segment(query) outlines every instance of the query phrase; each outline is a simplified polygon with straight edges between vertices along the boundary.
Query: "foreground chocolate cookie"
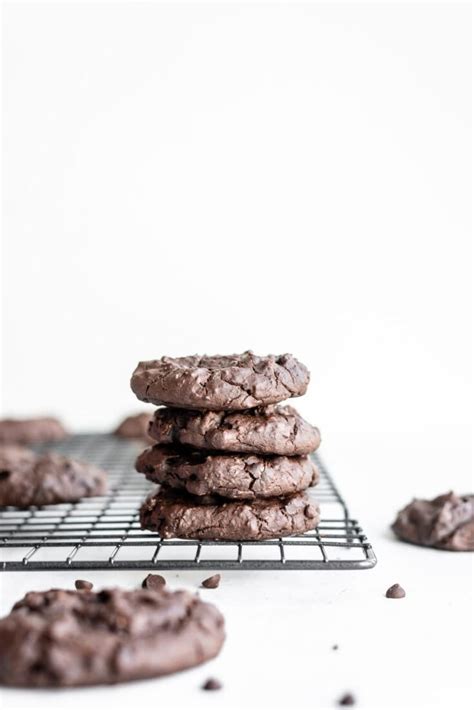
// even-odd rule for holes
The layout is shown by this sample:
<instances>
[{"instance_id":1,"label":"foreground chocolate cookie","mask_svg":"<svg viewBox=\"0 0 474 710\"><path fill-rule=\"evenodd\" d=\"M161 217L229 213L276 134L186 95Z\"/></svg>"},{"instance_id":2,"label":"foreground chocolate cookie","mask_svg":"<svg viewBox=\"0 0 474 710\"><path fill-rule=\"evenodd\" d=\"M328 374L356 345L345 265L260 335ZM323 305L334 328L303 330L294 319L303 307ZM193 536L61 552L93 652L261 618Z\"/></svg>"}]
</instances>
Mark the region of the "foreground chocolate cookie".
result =
<instances>
[{"instance_id":1,"label":"foreground chocolate cookie","mask_svg":"<svg viewBox=\"0 0 474 710\"><path fill-rule=\"evenodd\" d=\"M465 551L474 550L474 495L459 496L450 491L431 500L415 499L399 512L392 528L397 536L401 539L415 544L434 547L455 551Z\"/></svg>"},{"instance_id":2,"label":"foreground chocolate cookie","mask_svg":"<svg viewBox=\"0 0 474 710\"><path fill-rule=\"evenodd\" d=\"M0 506L14 506L22 508L77 501L81 498L102 495L107 491L107 474L93 465L72 460L55 453L38 454L27 449L12 445L0 445Z\"/></svg>"},{"instance_id":3,"label":"foreground chocolate cookie","mask_svg":"<svg viewBox=\"0 0 474 710\"><path fill-rule=\"evenodd\" d=\"M309 457L303 456L288 457L284 456L263 456L230 454L218 454L178 447L157 445L142 452L135 463L137 471L145 474L148 479L172 488L185 490L196 496L218 495L224 498L250 500L260 496L266 498L285 495L304 490L319 481L319 472L316 465Z\"/></svg>"},{"instance_id":4,"label":"foreground chocolate cookie","mask_svg":"<svg viewBox=\"0 0 474 710\"><path fill-rule=\"evenodd\" d=\"M78 686L115 683L164 675L195 666L217 655L225 638L223 617L216 608L185 591L170 592L164 587L151 590L133 590L107 589L97 593L90 591L70 591L54 589L46 592L31 592L15 605L9 615L0 621L0 646L2 650L0 668L0 683L11 686L44 687Z\"/></svg>"},{"instance_id":5,"label":"foreground chocolate cookie","mask_svg":"<svg viewBox=\"0 0 474 710\"><path fill-rule=\"evenodd\" d=\"M316 450L320 443L320 434L318 429L312 426L301 417L295 409L289 406L268 405L257 409L238 412L212 411L204 412L183 410L171 408L160 408L155 413L149 429L149 435L160 444L182 444L201 449L262 454L272 454L286 456L306 455Z\"/></svg>"},{"instance_id":6,"label":"foreground chocolate cookie","mask_svg":"<svg viewBox=\"0 0 474 710\"><path fill-rule=\"evenodd\" d=\"M152 418L151 414L145 412L126 417L115 430L113 433L120 438L133 439L144 441L147 443L153 443L153 439L149 436L148 431Z\"/></svg>"},{"instance_id":7,"label":"foreground chocolate cookie","mask_svg":"<svg viewBox=\"0 0 474 710\"><path fill-rule=\"evenodd\" d=\"M0 420L0 443L7 443L30 444L61 440L67 437L68 433L58 419L50 417L40 417L32 419L4 419Z\"/></svg>"},{"instance_id":8,"label":"foreground chocolate cookie","mask_svg":"<svg viewBox=\"0 0 474 710\"><path fill-rule=\"evenodd\" d=\"M239 541L240 540L262 540L299 534L314 529L319 521L319 508L304 494L299 493L284 497L267 499L258 498L251 502L235 501L230 502L216 497L199 498L163 488L145 500L140 512L140 520L142 528L155 531L163 538L177 537L186 539Z\"/></svg>"},{"instance_id":9,"label":"foreground chocolate cookie","mask_svg":"<svg viewBox=\"0 0 474 710\"><path fill-rule=\"evenodd\" d=\"M164 357L159 360L140 362L131 377L131 388L140 400L158 405L163 404L179 408L213 410L242 410L279 402L288 398L303 395L306 391L309 381L309 373L306 367L290 354L260 357L248 351L241 354L225 356L192 356L176 358Z\"/></svg>"}]
</instances>

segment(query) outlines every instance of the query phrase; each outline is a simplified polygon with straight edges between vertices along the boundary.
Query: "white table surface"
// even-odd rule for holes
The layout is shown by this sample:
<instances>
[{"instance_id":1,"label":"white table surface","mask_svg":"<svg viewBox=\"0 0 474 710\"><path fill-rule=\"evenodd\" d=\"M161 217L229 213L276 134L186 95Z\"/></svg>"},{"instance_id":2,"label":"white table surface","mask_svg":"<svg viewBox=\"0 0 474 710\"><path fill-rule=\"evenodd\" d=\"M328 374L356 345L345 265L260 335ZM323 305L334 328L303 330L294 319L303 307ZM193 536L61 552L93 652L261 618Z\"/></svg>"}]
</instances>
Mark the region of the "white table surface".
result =
<instances>
[{"instance_id":1,"label":"white table surface","mask_svg":"<svg viewBox=\"0 0 474 710\"><path fill-rule=\"evenodd\" d=\"M419 548L396 541L388 528L397 510L414 495L429 497L452 487L463 493L472 488L469 448L451 450L448 444L413 435L395 443L390 436L335 435L326 438L322 453L354 516L359 518L378 556L378 566L369 571L331 572L306 571L302 572L223 572L221 586L215 590L198 589L202 598L216 603L226 617L227 639L221 655L204 666L171 677L110 687L51 692L1 690L1 708L81 708L98 706L180 708L332 708L345 691L353 692L360 708L472 708L473 618L473 556ZM72 587L75 577L87 577L98 587L109 585L137 586L147 573L139 571L109 572L17 572L0 574L1 614L7 613L13 602L29 590L61 586ZM169 586L197 589L204 574L196 572L165 572ZM406 589L406 599L390 600L383 596L387 588L397 581ZM214 693L200 690L200 685L211 675L221 679L224 689Z\"/></svg>"}]
</instances>

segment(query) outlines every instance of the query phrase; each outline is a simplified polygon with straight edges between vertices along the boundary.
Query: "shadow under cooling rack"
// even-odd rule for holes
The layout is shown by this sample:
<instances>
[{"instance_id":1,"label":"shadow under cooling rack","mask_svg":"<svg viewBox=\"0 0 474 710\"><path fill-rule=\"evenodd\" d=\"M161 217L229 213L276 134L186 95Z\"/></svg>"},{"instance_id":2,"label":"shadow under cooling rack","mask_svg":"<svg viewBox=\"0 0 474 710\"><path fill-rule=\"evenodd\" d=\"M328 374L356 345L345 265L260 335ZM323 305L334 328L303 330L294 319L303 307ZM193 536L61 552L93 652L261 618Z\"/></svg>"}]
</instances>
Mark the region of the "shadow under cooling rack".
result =
<instances>
[{"instance_id":1,"label":"shadow under cooling rack","mask_svg":"<svg viewBox=\"0 0 474 710\"><path fill-rule=\"evenodd\" d=\"M26 509L0 508L0 569L7 571L21 570L154 569L233 569L250 570L281 569L342 570L370 568L376 564L376 557L358 521L351 518L345 503L320 459L315 456L321 471L321 481L310 494L319 502L321 509L321 523L315 530L296 536L258 542L209 542L175 539L163 540L154 533L140 529L138 513L142 500L154 486L134 471L134 461L141 447L135 443L109 435L84 435L75 436L46 448L99 465L109 472L109 495L84 499L76 503Z\"/></svg>"}]
</instances>

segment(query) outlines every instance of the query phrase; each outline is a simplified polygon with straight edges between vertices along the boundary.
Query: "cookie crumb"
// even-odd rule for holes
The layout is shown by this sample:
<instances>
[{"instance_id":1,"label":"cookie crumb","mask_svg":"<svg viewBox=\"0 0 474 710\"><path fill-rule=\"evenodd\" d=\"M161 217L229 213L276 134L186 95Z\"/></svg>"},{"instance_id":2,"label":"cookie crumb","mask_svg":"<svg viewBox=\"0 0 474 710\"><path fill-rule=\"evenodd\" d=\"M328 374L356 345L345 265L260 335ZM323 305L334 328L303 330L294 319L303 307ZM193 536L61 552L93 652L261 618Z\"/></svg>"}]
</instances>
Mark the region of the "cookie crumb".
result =
<instances>
[{"instance_id":1,"label":"cookie crumb","mask_svg":"<svg viewBox=\"0 0 474 710\"><path fill-rule=\"evenodd\" d=\"M209 678L202 686L203 691L204 690L209 690L213 691L215 690L219 690L222 688L222 684L217 679L213 678Z\"/></svg>"},{"instance_id":2,"label":"cookie crumb","mask_svg":"<svg viewBox=\"0 0 474 710\"><path fill-rule=\"evenodd\" d=\"M216 574L202 581L201 586L210 589L214 589L218 587L220 583L221 578L220 574Z\"/></svg>"},{"instance_id":3,"label":"cookie crumb","mask_svg":"<svg viewBox=\"0 0 474 710\"><path fill-rule=\"evenodd\" d=\"M93 585L91 582L84 580L79 579L75 580L75 586L76 590L78 590L89 591L93 589Z\"/></svg>"},{"instance_id":4,"label":"cookie crumb","mask_svg":"<svg viewBox=\"0 0 474 710\"><path fill-rule=\"evenodd\" d=\"M354 695L351 693L347 693L342 696L338 702L339 706L350 706L355 705L356 701Z\"/></svg>"},{"instance_id":5,"label":"cookie crumb","mask_svg":"<svg viewBox=\"0 0 474 710\"><path fill-rule=\"evenodd\" d=\"M388 598L396 599L403 598L407 595L404 589L397 583L388 588L385 595Z\"/></svg>"},{"instance_id":6,"label":"cookie crumb","mask_svg":"<svg viewBox=\"0 0 474 710\"><path fill-rule=\"evenodd\" d=\"M157 590L161 588L166 585L166 581L164 577L160 575L156 574L148 574L146 578L142 581L142 588L152 590Z\"/></svg>"}]
</instances>

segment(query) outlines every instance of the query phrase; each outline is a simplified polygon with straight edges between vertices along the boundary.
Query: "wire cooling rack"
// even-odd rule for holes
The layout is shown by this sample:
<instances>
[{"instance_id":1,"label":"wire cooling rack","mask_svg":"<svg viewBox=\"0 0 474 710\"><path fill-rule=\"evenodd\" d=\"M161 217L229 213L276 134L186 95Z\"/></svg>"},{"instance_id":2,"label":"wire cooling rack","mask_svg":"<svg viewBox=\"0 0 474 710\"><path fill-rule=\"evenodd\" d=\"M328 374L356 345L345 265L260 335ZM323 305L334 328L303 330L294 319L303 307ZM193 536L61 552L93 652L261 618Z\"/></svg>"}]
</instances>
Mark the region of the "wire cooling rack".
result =
<instances>
[{"instance_id":1,"label":"wire cooling rack","mask_svg":"<svg viewBox=\"0 0 474 710\"><path fill-rule=\"evenodd\" d=\"M6 571L45 570L126 569L215 569L269 570L322 569L341 570L370 568L376 564L376 557L358 522L350 517L345 503L320 459L316 457L321 473L321 481L311 494L321 505L321 523L315 530L297 536L258 542L210 542L159 538L156 533L140 529L138 513L142 500L154 486L134 471L134 461L142 445L109 435L83 435L73 437L48 447L68 456L97 464L109 472L109 495L93 498L86 498L77 503L46 506L22 510L11 507L0 509L0 568Z\"/></svg>"}]
</instances>

